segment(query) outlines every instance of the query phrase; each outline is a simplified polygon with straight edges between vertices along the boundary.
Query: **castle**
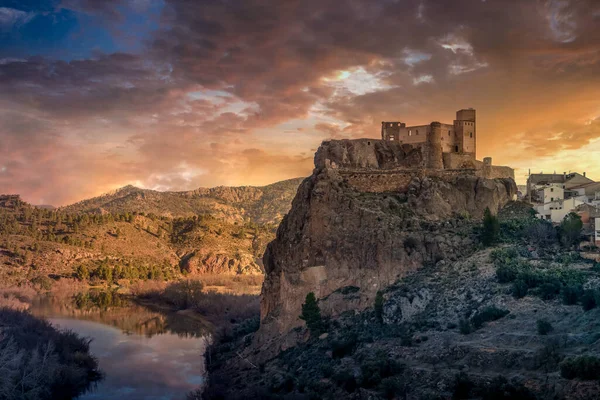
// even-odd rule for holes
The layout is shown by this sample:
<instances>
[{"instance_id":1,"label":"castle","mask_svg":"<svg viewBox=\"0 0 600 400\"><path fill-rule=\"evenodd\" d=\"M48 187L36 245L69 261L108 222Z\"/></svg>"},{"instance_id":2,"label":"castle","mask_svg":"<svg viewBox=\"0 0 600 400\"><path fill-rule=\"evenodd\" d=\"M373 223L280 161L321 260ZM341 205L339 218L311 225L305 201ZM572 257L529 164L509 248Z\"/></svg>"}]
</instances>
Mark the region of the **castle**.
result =
<instances>
[{"instance_id":1,"label":"castle","mask_svg":"<svg viewBox=\"0 0 600 400\"><path fill-rule=\"evenodd\" d=\"M409 144L415 147L423 147L429 155L427 167L437 169L453 169L463 167L474 167L474 163L467 162L476 160L476 109L469 108L457 111L455 120L453 124L434 122L428 125L407 126L401 122L382 122L381 134L382 140L399 142L403 144ZM464 164L458 166L457 162Z\"/></svg>"},{"instance_id":2,"label":"castle","mask_svg":"<svg viewBox=\"0 0 600 400\"><path fill-rule=\"evenodd\" d=\"M472 109L464 109L457 112L457 118L453 124L443 124L435 121L428 125L408 126L401 122L382 122L381 139L364 139L325 141L315 155L315 164L317 168L334 168L354 186L362 191L404 191L414 176L442 177L474 175L484 179L509 178L514 179L514 170L509 167L492 165L492 159L488 156L482 161L476 160L476 111Z\"/></svg>"}]
</instances>

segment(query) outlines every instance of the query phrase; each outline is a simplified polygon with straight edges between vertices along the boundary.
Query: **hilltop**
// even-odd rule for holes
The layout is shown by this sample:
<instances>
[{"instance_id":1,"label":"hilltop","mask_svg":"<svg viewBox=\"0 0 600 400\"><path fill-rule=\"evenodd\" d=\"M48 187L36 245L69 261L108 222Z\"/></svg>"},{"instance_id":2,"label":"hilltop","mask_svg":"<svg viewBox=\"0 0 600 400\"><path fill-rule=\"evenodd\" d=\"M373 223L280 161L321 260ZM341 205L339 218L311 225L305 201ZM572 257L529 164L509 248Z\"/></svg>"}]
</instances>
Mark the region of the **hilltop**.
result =
<instances>
[{"instance_id":1,"label":"hilltop","mask_svg":"<svg viewBox=\"0 0 600 400\"><path fill-rule=\"evenodd\" d=\"M142 279L173 279L184 276L208 274L238 275L243 274L263 274L261 258L267 243L273 239L277 225L282 217L288 210L300 179L294 179L262 187L221 187L184 192L160 192L128 186L107 194L58 209L34 207L14 195L0 195L0 277L5 286L32 284L39 289L50 289L58 280L71 279L97 284Z\"/></svg>"},{"instance_id":2,"label":"hilltop","mask_svg":"<svg viewBox=\"0 0 600 400\"><path fill-rule=\"evenodd\" d=\"M600 265L576 246L579 232L574 223L557 228L535 217L530 204L514 201L517 189L513 178L491 179L469 169L445 171L401 165L387 170L380 167L404 160L402 150L384 143L326 141L318 151L312 176L304 180L264 257L266 275L261 295L260 328L251 329L243 323L211 350L210 380L203 399L256 399L477 399L490 400L597 399L600 391Z\"/></svg>"},{"instance_id":3,"label":"hilltop","mask_svg":"<svg viewBox=\"0 0 600 400\"><path fill-rule=\"evenodd\" d=\"M249 220L257 224L278 224L283 216L289 209L289 205L298 186L304 178L296 178L260 187L251 186L233 187L222 186L211 188L200 188L192 191L172 192L162 192L139 188L130 185L102 195L60 208L60 210L69 213L111 213L116 214L125 212L151 214L162 217L176 218L181 217L191 217L197 215L210 215L216 218L224 220L229 223L242 222Z\"/></svg>"}]
</instances>

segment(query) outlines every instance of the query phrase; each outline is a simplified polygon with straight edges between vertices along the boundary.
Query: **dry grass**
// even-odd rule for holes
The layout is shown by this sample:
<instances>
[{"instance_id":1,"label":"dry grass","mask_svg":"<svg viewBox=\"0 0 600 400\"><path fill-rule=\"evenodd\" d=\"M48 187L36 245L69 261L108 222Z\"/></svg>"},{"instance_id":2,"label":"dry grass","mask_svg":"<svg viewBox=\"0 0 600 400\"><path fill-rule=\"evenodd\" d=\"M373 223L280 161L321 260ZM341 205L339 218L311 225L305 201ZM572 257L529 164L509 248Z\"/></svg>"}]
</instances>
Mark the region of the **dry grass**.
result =
<instances>
[{"instance_id":1,"label":"dry grass","mask_svg":"<svg viewBox=\"0 0 600 400\"><path fill-rule=\"evenodd\" d=\"M209 291L221 293L257 295L260 294L262 284L264 279L264 275L203 275L197 278L204 284L205 291Z\"/></svg>"}]
</instances>

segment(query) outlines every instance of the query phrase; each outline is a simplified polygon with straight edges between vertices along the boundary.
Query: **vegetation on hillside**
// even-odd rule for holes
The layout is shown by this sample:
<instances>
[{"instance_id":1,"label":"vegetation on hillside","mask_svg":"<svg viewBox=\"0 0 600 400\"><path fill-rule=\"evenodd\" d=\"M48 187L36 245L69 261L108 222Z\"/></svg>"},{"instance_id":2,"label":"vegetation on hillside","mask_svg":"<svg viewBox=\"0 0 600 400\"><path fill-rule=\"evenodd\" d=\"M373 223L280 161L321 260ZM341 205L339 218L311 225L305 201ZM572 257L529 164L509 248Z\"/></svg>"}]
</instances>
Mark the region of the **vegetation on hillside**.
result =
<instances>
[{"instance_id":1,"label":"vegetation on hillside","mask_svg":"<svg viewBox=\"0 0 600 400\"><path fill-rule=\"evenodd\" d=\"M0 270L0 275L5 285L32 285L41 290L50 290L57 279L69 279L92 285L108 285L139 280L170 280L197 273L257 274L261 272L258 260L262 255L267 243L274 238L276 223L282 210L288 208L295 188L293 180L262 188L259 195L243 197L244 193L255 189L249 188L239 189L236 196L227 193L228 188L220 188L218 201L207 195L166 194L155 192L156 196L172 195L184 201L197 197L219 203L216 211L207 207L202 214L187 216L171 216L137 211L135 207L151 203L151 199L136 197L136 203L118 202L120 207L112 207L114 211L96 210L83 211L82 205L60 209L45 209L33 207L14 196L0 196L0 263L4 265ZM228 200L236 204L235 218L224 217L217 211L225 207ZM244 210L250 200L254 206L252 213ZM106 195L103 200L116 199Z\"/></svg>"},{"instance_id":2,"label":"vegetation on hillside","mask_svg":"<svg viewBox=\"0 0 600 400\"><path fill-rule=\"evenodd\" d=\"M0 314L0 399L71 399L86 391L93 382L101 378L96 359L89 352L89 340L81 338L72 332L59 332L47 322L36 318L25 312L2 308Z\"/></svg>"},{"instance_id":3,"label":"vegetation on hillside","mask_svg":"<svg viewBox=\"0 0 600 400\"><path fill-rule=\"evenodd\" d=\"M247 332L214 346L210 366L210 383L204 394L205 399L228 398L288 398L311 399L360 398L385 399L425 398L482 399L532 399L559 398L567 393L576 399L593 399L600 389L597 373L600 356L595 346L600 330L597 323L600 304L600 265L582 257L571 248L580 239L574 231L569 236L572 240L566 241L564 226L555 227L534 217L529 207L512 204L497 215L497 220L476 226L475 232L494 248L479 250L464 260L427 266L376 294L371 308L361 312L348 312L331 319L322 310L327 310L325 299L318 299L309 293L304 302L301 317L307 324L287 334L284 343L296 341L297 345L277 354L257 355ZM357 287L346 298L354 302L361 289ZM492 232L490 241L481 233ZM328 324L314 323L328 318Z\"/></svg>"}]
</instances>

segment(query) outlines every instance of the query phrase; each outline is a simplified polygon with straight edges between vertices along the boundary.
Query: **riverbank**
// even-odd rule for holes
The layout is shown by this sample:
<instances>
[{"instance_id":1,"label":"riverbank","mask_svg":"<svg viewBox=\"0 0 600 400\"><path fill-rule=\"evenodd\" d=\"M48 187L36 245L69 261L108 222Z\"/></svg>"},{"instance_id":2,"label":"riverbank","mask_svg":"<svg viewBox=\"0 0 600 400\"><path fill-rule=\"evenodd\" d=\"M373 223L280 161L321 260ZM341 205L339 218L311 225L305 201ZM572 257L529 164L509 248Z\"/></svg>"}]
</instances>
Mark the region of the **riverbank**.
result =
<instances>
[{"instance_id":1,"label":"riverbank","mask_svg":"<svg viewBox=\"0 0 600 400\"><path fill-rule=\"evenodd\" d=\"M89 341L72 332L58 330L46 321L35 317L27 312L6 308L0 308L0 391L2 398L53 399L72 399L83 393L102 378L97 359L90 354Z\"/></svg>"}]
</instances>

